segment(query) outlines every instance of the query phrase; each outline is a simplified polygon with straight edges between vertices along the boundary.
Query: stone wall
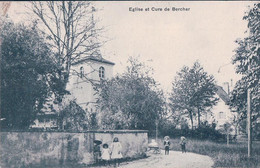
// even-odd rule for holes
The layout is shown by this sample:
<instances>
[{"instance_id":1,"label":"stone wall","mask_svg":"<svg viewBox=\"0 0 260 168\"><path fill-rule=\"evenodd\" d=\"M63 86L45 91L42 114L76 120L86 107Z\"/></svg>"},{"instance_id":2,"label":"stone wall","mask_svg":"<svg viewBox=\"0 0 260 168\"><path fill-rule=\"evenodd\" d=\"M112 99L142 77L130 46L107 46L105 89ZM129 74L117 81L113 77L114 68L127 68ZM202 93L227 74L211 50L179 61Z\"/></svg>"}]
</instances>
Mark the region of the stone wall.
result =
<instances>
[{"instance_id":1,"label":"stone wall","mask_svg":"<svg viewBox=\"0 0 260 168\"><path fill-rule=\"evenodd\" d=\"M77 133L67 132L1 132L0 157L0 168L35 167L40 167L44 166L59 167L59 165L76 164L84 164L84 165L93 163L93 140L100 140L104 143L111 144L114 137L118 137L122 145L123 149L122 151L124 158L131 157L138 157L144 155L147 149L148 139L147 131L137 130L110 130L106 131L90 131Z\"/></svg>"}]
</instances>

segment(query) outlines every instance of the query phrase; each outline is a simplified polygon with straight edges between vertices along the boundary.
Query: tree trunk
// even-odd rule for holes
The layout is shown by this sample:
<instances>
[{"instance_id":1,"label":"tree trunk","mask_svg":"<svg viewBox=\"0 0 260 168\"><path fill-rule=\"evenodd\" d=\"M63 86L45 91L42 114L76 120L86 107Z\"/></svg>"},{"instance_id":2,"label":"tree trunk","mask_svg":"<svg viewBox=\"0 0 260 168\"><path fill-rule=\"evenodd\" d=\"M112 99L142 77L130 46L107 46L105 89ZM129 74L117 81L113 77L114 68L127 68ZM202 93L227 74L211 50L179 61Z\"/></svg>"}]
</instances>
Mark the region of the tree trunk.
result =
<instances>
[{"instance_id":1,"label":"tree trunk","mask_svg":"<svg viewBox=\"0 0 260 168\"><path fill-rule=\"evenodd\" d=\"M193 120L192 111L189 111L189 114L191 122L191 126L192 128L191 129L193 130Z\"/></svg>"},{"instance_id":2,"label":"tree trunk","mask_svg":"<svg viewBox=\"0 0 260 168\"><path fill-rule=\"evenodd\" d=\"M193 119L191 117L191 121L192 131L193 129Z\"/></svg>"},{"instance_id":3,"label":"tree trunk","mask_svg":"<svg viewBox=\"0 0 260 168\"><path fill-rule=\"evenodd\" d=\"M227 132L227 146L229 146L229 132Z\"/></svg>"},{"instance_id":4,"label":"tree trunk","mask_svg":"<svg viewBox=\"0 0 260 168\"><path fill-rule=\"evenodd\" d=\"M200 126L200 109L198 107L198 129Z\"/></svg>"}]
</instances>

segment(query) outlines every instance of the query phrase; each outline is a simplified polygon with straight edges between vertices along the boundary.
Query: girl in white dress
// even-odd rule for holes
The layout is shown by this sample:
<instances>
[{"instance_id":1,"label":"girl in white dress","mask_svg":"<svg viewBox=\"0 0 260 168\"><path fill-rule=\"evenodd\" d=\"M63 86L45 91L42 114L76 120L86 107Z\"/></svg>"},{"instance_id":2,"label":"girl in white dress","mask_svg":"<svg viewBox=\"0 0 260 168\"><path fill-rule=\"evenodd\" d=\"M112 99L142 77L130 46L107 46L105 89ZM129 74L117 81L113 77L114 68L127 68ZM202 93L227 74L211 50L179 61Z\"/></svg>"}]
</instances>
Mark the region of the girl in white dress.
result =
<instances>
[{"instance_id":1,"label":"girl in white dress","mask_svg":"<svg viewBox=\"0 0 260 168\"><path fill-rule=\"evenodd\" d=\"M116 167L119 166L119 161L122 157L123 158L121 150L122 150L122 146L117 137L115 137L112 144L111 145L111 153L112 151L111 156L111 160L112 158L114 162Z\"/></svg>"},{"instance_id":2,"label":"girl in white dress","mask_svg":"<svg viewBox=\"0 0 260 168\"><path fill-rule=\"evenodd\" d=\"M110 155L110 149L108 148L108 144L104 143L106 144L103 144L102 154L101 157L104 162L105 160L105 165L109 165Z\"/></svg>"}]
</instances>

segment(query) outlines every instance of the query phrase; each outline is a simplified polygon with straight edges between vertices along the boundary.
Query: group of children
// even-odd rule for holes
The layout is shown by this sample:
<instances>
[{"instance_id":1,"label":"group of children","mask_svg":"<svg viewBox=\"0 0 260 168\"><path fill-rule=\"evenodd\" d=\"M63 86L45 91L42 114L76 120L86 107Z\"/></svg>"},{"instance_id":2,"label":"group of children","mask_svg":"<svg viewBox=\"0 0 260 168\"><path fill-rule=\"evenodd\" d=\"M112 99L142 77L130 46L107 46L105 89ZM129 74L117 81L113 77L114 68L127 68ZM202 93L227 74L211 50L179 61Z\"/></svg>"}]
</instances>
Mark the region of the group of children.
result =
<instances>
[{"instance_id":1,"label":"group of children","mask_svg":"<svg viewBox=\"0 0 260 168\"><path fill-rule=\"evenodd\" d=\"M170 143L170 137L169 136L165 136L164 139L165 154L165 155L169 155ZM181 146L182 153L184 153L185 152L186 154L186 138L183 136L181 136L180 144Z\"/></svg>"},{"instance_id":2,"label":"group of children","mask_svg":"<svg viewBox=\"0 0 260 168\"><path fill-rule=\"evenodd\" d=\"M121 152L122 148L121 143L120 143L118 138L116 137L115 137L112 142L110 148L109 145L106 143L102 145L102 150L100 146L102 142L100 140L99 143L95 143L94 150L94 155L95 163L99 163L102 160L105 165L109 165L111 160L112 161L113 161L116 167L117 166L118 168L119 164L119 160L124 157L123 156Z\"/></svg>"},{"instance_id":3,"label":"group of children","mask_svg":"<svg viewBox=\"0 0 260 168\"><path fill-rule=\"evenodd\" d=\"M119 167L119 160L124 157L123 156L121 152L122 150L122 146L117 137L115 137L112 142L110 148L109 145L106 143L102 145L102 150L100 146L103 143L100 141L94 141L95 144L94 149L94 155L95 163L99 163L101 159L105 165L109 165L110 164L110 160L114 162L115 166ZM165 136L164 139L165 155L169 155L170 145L170 138L169 136ZM186 152L186 139L183 135L180 142L182 153Z\"/></svg>"}]
</instances>

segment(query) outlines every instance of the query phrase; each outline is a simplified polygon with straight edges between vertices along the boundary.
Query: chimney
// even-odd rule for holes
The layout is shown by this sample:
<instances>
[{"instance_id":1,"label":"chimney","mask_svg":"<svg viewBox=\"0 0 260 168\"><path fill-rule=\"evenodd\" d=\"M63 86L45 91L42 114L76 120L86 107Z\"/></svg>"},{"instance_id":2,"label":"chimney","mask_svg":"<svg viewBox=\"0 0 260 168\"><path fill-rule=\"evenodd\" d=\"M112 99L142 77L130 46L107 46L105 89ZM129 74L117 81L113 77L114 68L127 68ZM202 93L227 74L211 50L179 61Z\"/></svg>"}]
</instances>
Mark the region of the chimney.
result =
<instances>
[{"instance_id":1,"label":"chimney","mask_svg":"<svg viewBox=\"0 0 260 168\"><path fill-rule=\"evenodd\" d=\"M229 87L229 83L228 82L224 82L223 84L223 88L225 92L229 95L230 92Z\"/></svg>"}]
</instances>

